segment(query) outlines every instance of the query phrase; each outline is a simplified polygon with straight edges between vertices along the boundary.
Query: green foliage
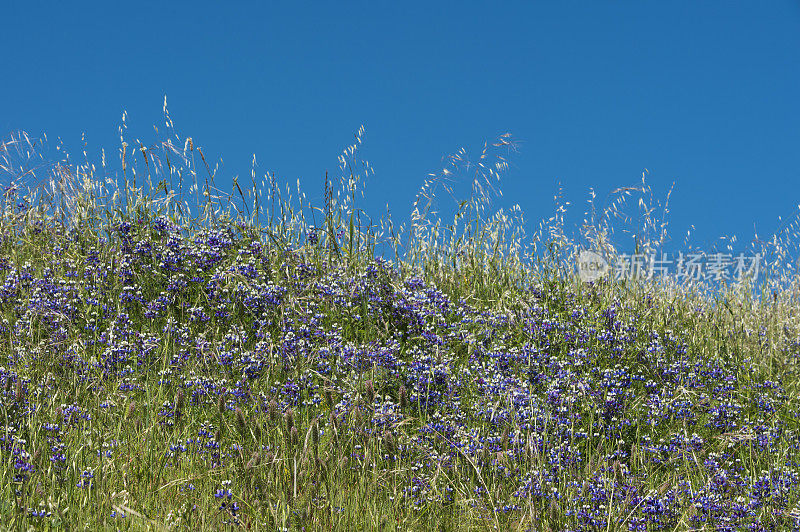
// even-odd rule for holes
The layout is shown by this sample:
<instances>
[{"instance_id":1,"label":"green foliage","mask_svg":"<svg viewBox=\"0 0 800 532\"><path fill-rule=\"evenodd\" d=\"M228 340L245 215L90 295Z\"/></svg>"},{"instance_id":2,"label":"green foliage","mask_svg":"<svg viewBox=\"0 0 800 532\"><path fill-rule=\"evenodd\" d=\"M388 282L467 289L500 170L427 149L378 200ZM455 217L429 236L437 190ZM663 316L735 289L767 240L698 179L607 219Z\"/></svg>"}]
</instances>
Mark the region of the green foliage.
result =
<instances>
[{"instance_id":1,"label":"green foliage","mask_svg":"<svg viewBox=\"0 0 800 532\"><path fill-rule=\"evenodd\" d=\"M315 207L268 176L245 191L235 179L232 194L215 194L215 174L191 139L169 138L153 147L122 145L120 183L104 180L89 162L72 170L64 163L40 166L46 178L30 182L23 135L4 143L1 169L23 193L6 194L0 224L1 298L2 447L0 522L10 529L340 529L548 529L629 527L651 495L675 498L676 514L663 515L664 528L690 529L703 511L691 497L718 478L707 462L731 460L730 470L755 478L763 471L786 473L798 458L798 278L785 273L792 233L773 240L768 281L758 290L746 282L713 287L662 281L581 283L574 271L574 253L584 247L615 256L612 224L627 196L640 193L639 249L656 250L663 245L665 224L652 220L656 210L648 187L618 189L573 239L564 233L562 207L529 238L519 208L491 212L505 158L490 151L514 147L507 135L483 150L471 181L471 196L457 203L451 224L436 216L437 187L447 188L467 161L461 152L421 188L408 226L395 227L388 216L374 223L357 205L370 166L354 164L363 129L341 157L341 177L324 181L324 206ZM753 520L788 527L799 498L793 485L752 509ZM752 496L752 486L731 479L730 493ZM578 515L585 500L595 501L591 518ZM734 402L735 426L719 416Z\"/></svg>"}]
</instances>

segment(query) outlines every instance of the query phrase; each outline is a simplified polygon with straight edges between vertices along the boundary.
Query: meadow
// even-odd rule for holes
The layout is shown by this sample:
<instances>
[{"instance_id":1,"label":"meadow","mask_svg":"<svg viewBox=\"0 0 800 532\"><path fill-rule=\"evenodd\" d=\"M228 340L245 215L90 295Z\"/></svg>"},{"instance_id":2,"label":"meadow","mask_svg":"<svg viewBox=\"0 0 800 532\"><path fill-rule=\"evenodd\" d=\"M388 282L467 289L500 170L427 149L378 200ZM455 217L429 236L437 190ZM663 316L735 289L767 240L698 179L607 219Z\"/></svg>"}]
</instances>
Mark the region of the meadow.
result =
<instances>
[{"instance_id":1,"label":"meadow","mask_svg":"<svg viewBox=\"0 0 800 532\"><path fill-rule=\"evenodd\" d=\"M22 133L7 137L0 150L0 176L5 177L0 236L0 528L19 530L607 530L800 530L799 279L791 264L796 224L757 249L766 259L760 278L708 283L662 279L581 281L575 270L574 252L588 248L615 257L614 223L633 219L637 252L659 250L666 240L666 205L655 201L647 185L619 188L569 237L562 204L529 235L521 210L494 208L511 138L502 136L468 165L461 151L424 182L406 224L395 225L389 216L371 219L358 205L370 167L357 159L361 136L341 154L339 174L319 181L323 199L316 206L299 190L279 186L269 174L224 192L216 189L217 171L191 139L175 137L167 114L167 136L152 145L123 141L118 164L70 164ZM465 182L469 192L446 215L441 202Z\"/></svg>"}]
</instances>

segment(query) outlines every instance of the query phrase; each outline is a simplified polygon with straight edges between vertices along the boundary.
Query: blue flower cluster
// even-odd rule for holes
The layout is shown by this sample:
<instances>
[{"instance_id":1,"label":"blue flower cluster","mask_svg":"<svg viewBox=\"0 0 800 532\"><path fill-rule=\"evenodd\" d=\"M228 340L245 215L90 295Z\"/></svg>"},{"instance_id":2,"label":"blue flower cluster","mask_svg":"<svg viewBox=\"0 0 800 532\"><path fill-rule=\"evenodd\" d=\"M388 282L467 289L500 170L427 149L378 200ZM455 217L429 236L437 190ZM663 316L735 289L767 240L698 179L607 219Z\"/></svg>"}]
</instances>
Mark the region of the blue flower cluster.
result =
<instances>
[{"instance_id":1,"label":"blue flower cluster","mask_svg":"<svg viewBox=\"0 0 800 532\"><path fill-rule=\"evenodd\" d=\"M241 467L245 451L270 452L276 461L286 450L259 438L262 433L285 431L288 449L317 439L350 468L371 458L385 468L402 470L400 495L413 509L463 500L488 515L530 516L574 530L665 530L685 527L736 530L763 524L766 529L794 525L794 507L800 498L798 459L800 433L785 417L799 412L779 379L743 368L735 346L710 358L677 324L656 320L619 301L601 302L541 287L527 289L507 308L452 296L420 277L405 278L389 263L378 259L360 268L324 262L311 253L274 246L249 229L233 225L192 233L162 217L119 223L106 237L89 241L85 235L54 229L46 255L20 262L11 254L0 259L0 301L3 356L0 385L7 425L0 435L0 451L18 490L43 468L56 480L70 478L73 486L93 490L103 461L119 459L120 439L93 440L96 467L74 470L73 442L98 424L137 423L137 405L163 389L169 397L157 409L158 434L182 434L159 443L165 469L200 463L209 469ZM213 492L220 510L238 523L241 509L228 482ZM65 382L103 397L97 409L85 402L63 403ZM237 432L262 443L255 450L229 438L218 418L242 419ZM778 453L767 471L757 466L768 453ZM283 471L270 480L295 485ZM310 230L307 245L317 242L317 231ZM36 413L57 403L52 415ZM380 441L380 453L368 451Z\"/></svg>"}]
</instances>

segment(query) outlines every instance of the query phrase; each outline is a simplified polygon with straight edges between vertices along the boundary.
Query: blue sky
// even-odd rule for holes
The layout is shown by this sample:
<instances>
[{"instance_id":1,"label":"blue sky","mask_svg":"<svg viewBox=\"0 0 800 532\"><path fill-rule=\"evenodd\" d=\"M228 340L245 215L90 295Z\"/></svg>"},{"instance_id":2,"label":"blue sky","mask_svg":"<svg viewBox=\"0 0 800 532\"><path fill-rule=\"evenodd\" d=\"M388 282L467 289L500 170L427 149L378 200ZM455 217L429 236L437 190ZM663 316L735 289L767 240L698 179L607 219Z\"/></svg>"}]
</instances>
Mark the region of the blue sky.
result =
<instances>
[{"instance_id":1,"label":"blue sky","mask_svg":"<svg viewBox=\"0 0 800 532\"><path fill-rule=\"evenodd\" d=\"M601 199L616 187L636 184L646 167L656 193L663 197L674 181L670 219L672 236L679 241L693 224L696 246L733 233L744 239L772 234L779 226L778 217L794 214L800 200L800 3L795 1L753 2L559 2L418 4L413 2L237 3L101 3L11 2L4 6L0 44L3 49L0 134L22 129L35 136L60 137L74 157L81 152L81 133L85 133L90 156L97 158L101 148L116 154L120 116L127 109L129 136L154 141L153 125L162 123L162 101L166 94L177 131L225 162L218 183L224 187L234 175L248 176L253 153L264 171L276 172L279 180L300 183L309 196L321 198L325 170L336 171L338 156L362 123L366 128L362 153L376 171L367 185L367 210L379 216L388 204L397 219L406 216L424 176L441 168L443 157L463 147L476 156L485 141L509 131L520 145L510 157L511 171L504 177L502 206L520 203L531 226L553 213L553 199L559 181L578 221L591 186Z\"/></svg>"}]
</instances>

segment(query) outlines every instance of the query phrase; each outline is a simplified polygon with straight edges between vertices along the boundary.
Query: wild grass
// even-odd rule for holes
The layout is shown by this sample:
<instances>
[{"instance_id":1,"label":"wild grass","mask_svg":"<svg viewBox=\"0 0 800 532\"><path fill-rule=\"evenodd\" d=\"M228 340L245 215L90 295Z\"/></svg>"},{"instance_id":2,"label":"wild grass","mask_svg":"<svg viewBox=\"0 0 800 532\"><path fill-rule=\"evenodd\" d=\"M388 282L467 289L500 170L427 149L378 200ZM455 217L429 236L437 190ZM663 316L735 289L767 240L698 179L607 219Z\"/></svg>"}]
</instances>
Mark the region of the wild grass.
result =
<instances>
[{"instance_id":1,"label":"wild grass","mask_svg":"<svg viewBox=\"0 0 800 532\"><path fill-rule=\"evenodd\" d=\"M766 257L761 278L712 283L665 278L582 282L575 270L575 252L590 248L615 262L620 232L632 233L637 253L659 253L667 241L668 197L660 203L646 183L617 189L600 206L592 192L584 224L569 235L563 219L567 203L557 197L556 213L529 235L521 208L495 208L513 139L502 135L473 161L462 151L447 159L444 170L425 179L405 225L385 216L372 218L359 207L370 166L357 160L364 129L340 157L339 175L325 176L323 205L312 205L301 190L279 185L274 175L258 176L256 162L247 185L235 178L231 192L217 189L217 173L193 139L178 138L165 107L164 138L153 145L126 141L124 116L118 167L107 162L74 164L24 134L12 135L0 146L0 178L7 183L0 222L0 375L2 418L0 523L7 529L244 529L747 530L797 529L800 522L798 400L800 337L797 312L800 284L790 261L796 256L796 217L772 239L751 249Z\"/></svg>"}]
</instances>

